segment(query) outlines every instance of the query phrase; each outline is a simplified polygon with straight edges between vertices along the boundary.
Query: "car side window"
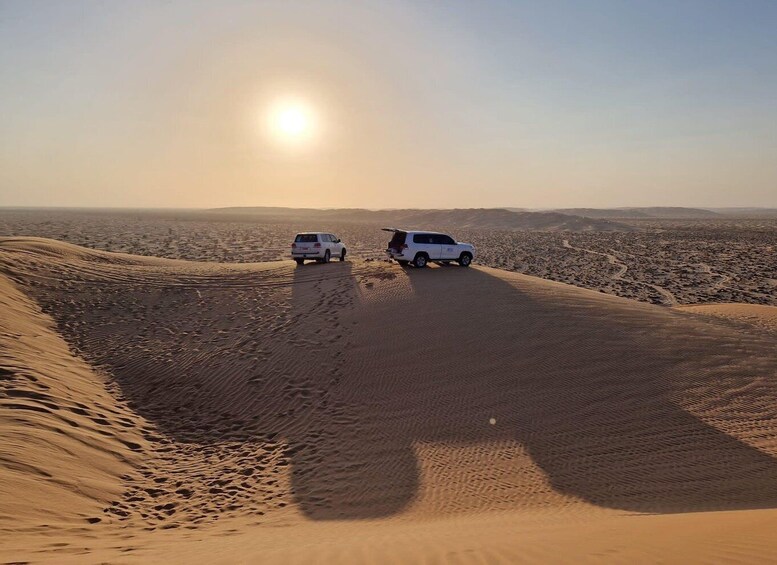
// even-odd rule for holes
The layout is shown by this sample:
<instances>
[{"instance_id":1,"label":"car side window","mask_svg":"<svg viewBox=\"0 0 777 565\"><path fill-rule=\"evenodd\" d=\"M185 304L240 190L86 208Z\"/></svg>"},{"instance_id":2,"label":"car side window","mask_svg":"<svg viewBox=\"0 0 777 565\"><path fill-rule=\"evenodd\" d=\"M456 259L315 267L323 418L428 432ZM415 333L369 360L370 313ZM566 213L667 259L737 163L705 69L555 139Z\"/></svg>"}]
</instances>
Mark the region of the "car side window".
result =
<instances>
[{"instance_id":1,"label":"car side window","mask_svg":"<svg viewBox=\"0 0 777 565\"><path fill-rule=\"evenodd\" d=\"M337 237L333 234L329 234L330 240L331 242L335 242L337 241Z\"/></svg>"},{"instance_id":2,"label":"car side window","mask_svg":"<svg viewBox=\"0 0 777 565\"><path fill-rule=\"evenodd\" d=\"M444 235L439 235L438 237L440 241L439 242L443 245L454 245L456 244L454 240L450 236Z\"/></svg>"},{"instance_id":3,"label":"car side window","mask_svg":"<svg viewBox=\"0 0 777 565\"><path fill-rule=\"evenodd\" d=\"M327 234L321 234L321 241L324 242L330 242L331 240L329 235Z\"/></svg>"},{"instance_id":4,"label":"car side window","mask_svg":"<svg viewBox=\"0 0 777 565\"><path fill-rule=\"evenodd\" d=\"M430 234L414 234L413 239L414 243L423 244L428 244L433 243L433 236Z\"/></svg>"}]
</instances>

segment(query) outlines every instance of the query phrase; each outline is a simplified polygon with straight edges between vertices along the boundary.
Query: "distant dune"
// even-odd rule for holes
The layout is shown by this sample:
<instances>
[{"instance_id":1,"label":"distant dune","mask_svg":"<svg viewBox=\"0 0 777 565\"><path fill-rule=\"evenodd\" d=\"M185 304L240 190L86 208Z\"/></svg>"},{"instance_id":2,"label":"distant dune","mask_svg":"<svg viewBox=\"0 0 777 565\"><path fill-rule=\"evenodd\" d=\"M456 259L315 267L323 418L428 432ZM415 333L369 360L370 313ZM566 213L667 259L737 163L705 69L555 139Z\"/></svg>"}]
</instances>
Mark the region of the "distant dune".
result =
<instances>
[{"instance_id":1,"label":"distant dune","mask_svg":"<svg viewBox=\"0 0 777 565\"><path fill-rule=\"evenodd\" d=\"M624 224L607 220L598 220L554 212L541 212L515 211L504 209L465 209L431 210L408 209L394 210L334 209L325 210L285 208L251 208L240 207L216 209L202 212L210 219L220 216L243 221L250 220L296 222L324 221L378 223L399 227L412 228L423 228L452 226L466 228L482 228L516 230L568 231L635 231L634 227Z\"/></svg>"},{"instance_id":2,"label":"distant dune","mask_svg":"<svg viewBox=\"0 0 777 565\"><path fill-rule=\"evenodd\" d=\"M627 207L625 208L569 208L552 210L555 212L588 218L619 220L649 219L666 220L699 219L762 219L777 218L777 209L771 208L742 207L738 208L699 208L677 207Z\"/></svg>"},{"instance_id":3,"label":"distant dune","mask_svg":"<svg viewBox=\"0 0 777 565\"><path fill-rule=\"evenodd\" d=\"M593 208L576 208L558 209L554 212L589 218L608 219L710 219L721 218L721 214L706 209L677 207L636 207L632 208L607 208L603 209Z\"/></svg>"},{"instance_id":4,"label":"distant dune","mask_svg":"<svg viewBox=\"0 0 777 565\"><path fill-rule=\"evenodd\" d=\"M745 218L754 218L758 219L765 218L777 218L777 208L769 208L738 207L734 208L712 208L711 210L719 214L730 217Z\"/></svg>"},{"instance_id":5,"label":"distant dune","mask_svg":"<svg viewBox=\"0 0 777 565\"><path fill-rule=\"evenodd\" d=\"M756 563L772 557L777 545L777 362L769 310L748 309L737 321L653 306L518 274L486 268L435 267L417 271L382 262L351 262L295 267L291 261L244 265L197 263L106 253L37 238L0 239L0 557L3 561L98 562L368 561L377 555L391 561L568 561L599 561L604 554L626 562L712 561L725 554Z\"/></svg>"}]
</instances>

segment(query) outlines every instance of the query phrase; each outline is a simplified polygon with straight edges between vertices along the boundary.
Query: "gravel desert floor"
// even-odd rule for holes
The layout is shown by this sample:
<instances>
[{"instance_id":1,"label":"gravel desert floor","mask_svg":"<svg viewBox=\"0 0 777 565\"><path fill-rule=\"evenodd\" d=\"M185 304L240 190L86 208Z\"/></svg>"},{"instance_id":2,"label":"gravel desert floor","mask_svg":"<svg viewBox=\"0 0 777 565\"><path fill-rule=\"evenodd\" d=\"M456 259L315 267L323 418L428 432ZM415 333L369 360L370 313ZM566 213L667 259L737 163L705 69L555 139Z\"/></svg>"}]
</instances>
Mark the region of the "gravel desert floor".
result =
<instances>
[{"instance_id":1,"label":"gravel desert floor","mask_svg":"<svg viewBox=\"0 0 777 565\"><path fill-rule=\"evenodd\" d=\"M47 239L14 236L0 240L0 474L0 559L12 562L309 562L313 560L365 562L597 562L768 561L777 555L777 365L773 305L717 305L706 311L669 308L489 267L408 269L373 259L367 227L342 227L363 259L298 267L291 260L241 264L186 261L107 252ZM190 234L188 253L214 259L235 240L259 255L275 240L280 256L293 226L215 227L184 223ZM580 258L596 250L613 275L629 275L608 250L574 234L551 234L559 240L558 253ZM130 219L111 244L148 254L176 255L180 232L132 243ZM74 237L100 239L87 222ZM722 263L698 256L715 274Z\"/></svg>"},{"instance_id":2,"label":"gravel desert floor","mask_svg":"<svg viewBox=\"0 0 777 565\"><path fill-rule=\"evenodd\" d=\"M631 232L601 231L578 232L478 230L449 226L421 226L449 232L457 239L473 243L479 251L478 264L553 280L622 297L668 306L728 302L777 305L777 220L717 219L713 220L637 220L631 222L637 229ZM334 232L346 242L352 258L382 260L388 238L381 225L327 222L322 225L216 220L199 212L26 210L0 210L0 236L30 236L50 238L100 250L196 261L247 263L288 259L291 241L296 232L317 229Z\"/></svg>"}]
</instances>

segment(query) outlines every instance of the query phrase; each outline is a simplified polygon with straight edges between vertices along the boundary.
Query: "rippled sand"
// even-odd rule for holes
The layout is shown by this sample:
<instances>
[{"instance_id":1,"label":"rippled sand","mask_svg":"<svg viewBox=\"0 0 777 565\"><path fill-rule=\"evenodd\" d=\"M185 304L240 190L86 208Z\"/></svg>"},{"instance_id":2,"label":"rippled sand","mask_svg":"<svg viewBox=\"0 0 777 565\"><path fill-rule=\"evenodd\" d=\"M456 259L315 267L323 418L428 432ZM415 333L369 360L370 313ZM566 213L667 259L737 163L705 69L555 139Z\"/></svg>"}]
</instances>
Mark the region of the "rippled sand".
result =
<instances>
[{"instance_id":1,"label":"rippled sand","mask_svg":"<svg viewBox=\"0 0 777 565\"><path fill-rule=\"evenodd\" d=\"M408 269L382 262L358 260L297 267L290 261L249 264L200 263L108 253L43 239L0 239L0 430L3 438L0 465L0 558L5 561L95 562L460 561L739 561L762 562L777 552L777 369L773 312L764 306L738 319L651 305L489 267Z\"/></svg>"}]
</instances>

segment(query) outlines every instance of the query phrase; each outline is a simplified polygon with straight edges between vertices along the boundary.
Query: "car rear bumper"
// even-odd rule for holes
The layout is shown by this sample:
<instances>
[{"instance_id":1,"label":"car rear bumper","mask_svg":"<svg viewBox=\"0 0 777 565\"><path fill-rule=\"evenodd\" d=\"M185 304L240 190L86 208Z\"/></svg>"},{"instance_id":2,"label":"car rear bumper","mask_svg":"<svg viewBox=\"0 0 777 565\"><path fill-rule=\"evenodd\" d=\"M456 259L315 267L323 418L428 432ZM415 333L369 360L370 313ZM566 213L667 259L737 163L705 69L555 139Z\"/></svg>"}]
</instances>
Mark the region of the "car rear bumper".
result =
<instances>
[{"instance_id":1,"label":"car rear bumper","mask_svg":"<svg viewBox=\"0 0 777 565\"><path fill-rule=\"evenodd\" d=\"M407 255L409 254L390 249L386 250L387 256L391 259L398 260L403 261L401 260L409 261L414 258Z\"/></svg>"},{"instance_id":2,"label":"car rear bumper","mask_svg":"<svg viewBox=\"0 0 777 565\"><path fill-rule=\"evenodd\" d=\"M294 259L319 258L323 258L326 250L319 250L321 251L301 252L292 252L290 256Z\"/></svg>"}]
</instances>

